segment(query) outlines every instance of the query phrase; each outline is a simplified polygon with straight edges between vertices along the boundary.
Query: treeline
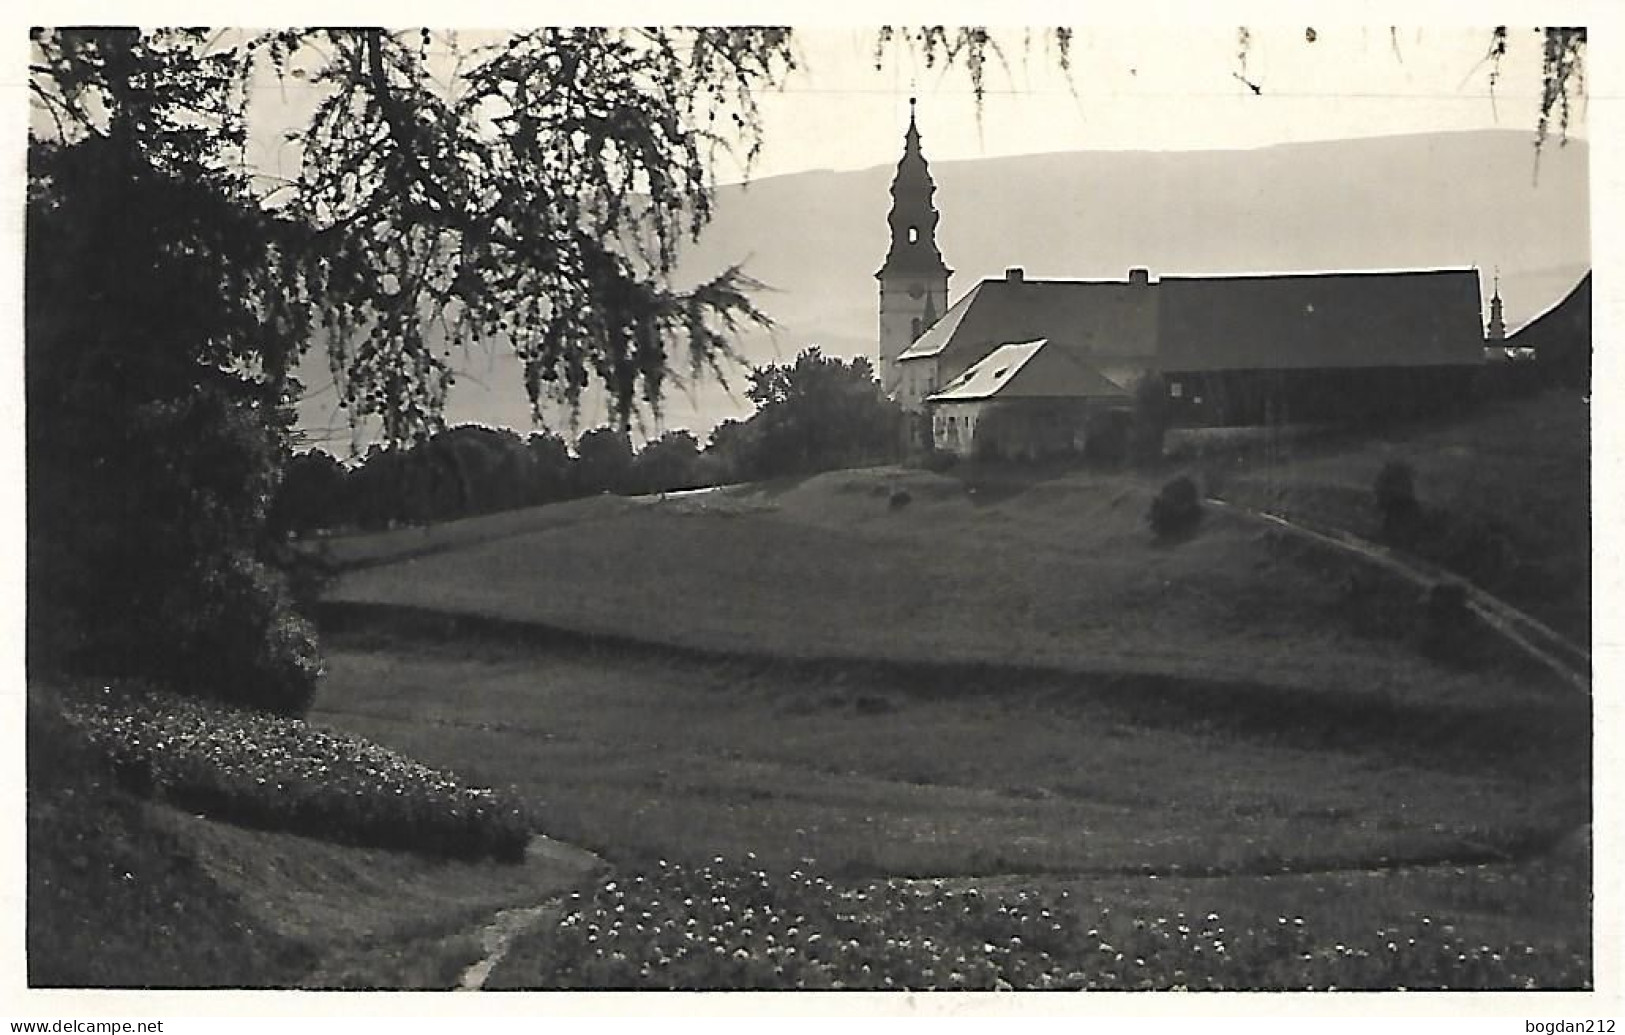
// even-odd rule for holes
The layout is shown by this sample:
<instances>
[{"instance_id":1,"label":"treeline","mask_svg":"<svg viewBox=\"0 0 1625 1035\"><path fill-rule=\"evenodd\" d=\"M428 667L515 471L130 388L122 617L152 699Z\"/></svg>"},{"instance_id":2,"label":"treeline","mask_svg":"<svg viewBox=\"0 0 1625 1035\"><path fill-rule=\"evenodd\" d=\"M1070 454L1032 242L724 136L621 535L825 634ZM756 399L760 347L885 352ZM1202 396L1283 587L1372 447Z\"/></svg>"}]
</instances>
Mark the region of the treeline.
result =
<instances>
[{"instance_id":1,"label":"treeline","mask_svg":"<svg viewBox=\"0 0 1625 1035\"><path fill-rule=\"evenodd\" d=\"M747 394L757 408L749 419L723 421L703 445L687 430L670 431L635 449L628 434L606 427L591 429L572 445L555 432L534 432L525 436L508 429L471 425L455 426L407 448L374 447L357 463L348 466L320 449L291 457L270 512L270 525L277 534L303 534L320 529L382 529L393 525L435 522L604 493L639 495L813 473L818 471L897 461L905 451L905 414L883 394L867 359L839 360L810 347L792 363L754 367Z\"/></svg>"}]
</instances>

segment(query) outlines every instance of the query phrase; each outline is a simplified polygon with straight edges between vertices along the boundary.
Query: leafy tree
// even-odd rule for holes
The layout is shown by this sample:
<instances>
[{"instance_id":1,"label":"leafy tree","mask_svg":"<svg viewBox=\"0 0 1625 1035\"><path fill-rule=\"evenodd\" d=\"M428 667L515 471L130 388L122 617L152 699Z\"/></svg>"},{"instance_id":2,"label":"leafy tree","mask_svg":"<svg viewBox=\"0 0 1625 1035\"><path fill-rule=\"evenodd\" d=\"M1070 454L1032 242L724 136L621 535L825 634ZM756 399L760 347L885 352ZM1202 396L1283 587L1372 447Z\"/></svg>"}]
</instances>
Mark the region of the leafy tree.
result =
<instances>
[{"instance_id":1,"label":"leafy tree","mask_svg":"<svg viewBox=\"0 0 1625 1035\"><path fill-rule=\"evenodd\" d=\"M280 486L273 499L268 518L268 526L273 536L289 534L305 534L316 529L336 527L344 523L346 508L346 473L342 463L323 450L318 449L295 455L286 464Z\"/></svg>"},{"instance_id":2,"label":"leafy tree","mask_svg":"<svg viewBox=\"0 0 1625 1035\"><path fill-rule=\"evenodd\" d=\"M681 241L698 235L711 214L711 160L736 145L716 128L719 121L740 129L747 157L759 143L755 90L774 84L790 66L789 34L782 29L615 29L583 27L523 31L463 53L454 38L368 29L276 33L257 42L278 66L300 68L325 94L309 125L295 132L305 160L287 207L322 237L328 263L321 306L332 331L343 402L359 416L378 416L391 440L432 431L453 376L444 354L432 349L431 328L449 327L453 341L500 340L516 351L537 420L549 396L575 406L591 382L605 387L622 432L639 402L657 411L668 375L683 358L690 373L717 369L730 354L729 336L742 324L768 324L747 296L758 285L734 267L687 291L668 283ZM437 62L447 51L460 63L448 87Z\"/></svg>"},{"instance_id":3,"label":"leafy tree","mask_svg":"<svg viewBox=\"0 0 1625 1035\"><path fill-rule=\"evenodd\" d=\"M31 657L36 664L70 663L167 679L195 690L282 711L299 711L308 703L319 669L310 629L294 614L281 580L257 559L267 510L287 448L294 384L288 369L311 326L306 312L277 284L291 252L305 246L305 230L252 204L244 174L222 156L238 137L211 114L231 102L232 64L204 55L199 34L181 32L142 37L133 30L97 30L59 41L46 60L70 70L91 70L101 77L98 131L73 144L38 140L30 145L25 304ZM89 104L82 83L64 93L76 104Z\"/></svg>"},{"instance_id":4,"label":"leafy tree","mask_svg":"<svg viewBox=\"0 0 1625 1035\"><path fill-rule=\"evenodd\" d=\"M528 487L532 479L532 458L524 440L511 430L474 425L462 425L439 433L413 450L434 479L435 501L425 519L435 520L486 513L523 506L528 500Z\"/></svg>"},{"instance_id":5,"label":"leafy tree","mask_svg":"<svg viewBox=\"0 0 1625 1035\"><path fill-rule=\"evenodd\" d=\"M748 422L730 418L724 420L713 428L702 456L711 469L713 485L748 480L756 476L750 465L755 452L757 430Z\"/></svg>"},{"instance_id":6,"label":"leafy tree","mask_svg":"<svg viewBox=\"0 0 1625 1035\"><path fill-rule=\"evenodd\" d=\"M305 707L319 669L310 632L290 610L279 580L258 560L270 499L289 449L294 360L319 331L329 345L344 407L380 419L389 442L426 441L438 428L450 371L429 346L429 326L441 320L465 336L504 337L520 355L533 404L550 391L571 404L594 378L608 388L623 426L636 399L655 405L676 356L697 370L727 355L727 334L741 322L765 322L745 294L754 284L735 268L684 292L667 283L678 245L709 218L709 161L731 139L715 131L718 116L742 129L747 153L757 126L753 92L789 67L789 37L780 30L544 30L514 35L472 57L449 91L438 89L426 37L364 29L273 33L230 45L203 30L34 30L30 86L41 117L30 149L27 326L31 633L35 662L86 664L155 676L286 712ZM263 68L304 76L323 94L312 120L294 134L305 160L298 180L270 198L256 194L245 156L248 87ZM356 478L357 519L375 523L433 513L448 479L468 507L467 449L381 451Z\"/></svg>"},{"instance_id":7,"label":"leafy tree","mask_svg":"<svg viewBox=\"0 0 1625 1035\"><path fill-rule=\"evenodd\" d=\"M654 493L695 487L700 484L699 443L692 433L685 430L673 430L646 444L639 452L634 463L632 480L637 492Z\"/></svg>"},{"instance_id":8,"label":"leafy tree","mask_svg":"<svg viewBox=\"0 0 1625 1035\"><path fill-rule=\"evenodd\" d=\"M535 432L525 441L531 456L531 477L529 502L538 504L566 499L576 494L576 481L574 469L575 460L570 453L567 442L557 433Z\"/></svg>"},{"instance_id":9,"label":"leafy tree","mask_svg":"<svg viewBox=\"0 0 1625 1035\"><path fill-rule=\"evenodd\" d=\"M825 355L815 346L801 352L793 364L763 365L752 370L747 395L758 407L748 422L750 440L745 452L745 466L754 478L798 474L900 458L907 421L902 410L885 396L866 357L846 361Z\"/></svg>"},{"instance_id":10,"label":"leafy tree","mask_svg":"<svg viewBox=\"0 0 1625 1035\"><path fill-rule=\"evenodd\" d=\"M578 485L587 493L622 492L630 490L634 456L629 437L625 433L611 427L600 427L588 431L581 436L576 445L577 462L576 471Z\"/></svg>"}]
</instances>

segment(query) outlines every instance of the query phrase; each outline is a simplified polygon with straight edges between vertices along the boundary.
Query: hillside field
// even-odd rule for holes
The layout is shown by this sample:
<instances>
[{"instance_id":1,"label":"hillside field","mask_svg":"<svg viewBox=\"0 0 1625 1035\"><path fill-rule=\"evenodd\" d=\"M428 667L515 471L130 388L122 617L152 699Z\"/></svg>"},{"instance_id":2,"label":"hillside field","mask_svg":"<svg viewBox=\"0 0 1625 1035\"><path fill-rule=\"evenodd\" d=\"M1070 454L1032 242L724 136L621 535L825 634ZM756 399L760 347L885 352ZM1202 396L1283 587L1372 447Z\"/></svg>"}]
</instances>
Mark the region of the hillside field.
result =
<instances>
[{"instance_id":1,"label":"hillside field","mask_svg":"<svg viewBox=\"0 0 1625 1035\"><path fill-rule=\"evenodd\" d=\"M1485 641L1465 656L1443 661L1419 648L1414 591L1386 588L1375 602L1348 599L1348 567L1302 551L1235 515L1210 512L1192 539L1155 543L1143 520L1159 479L1081 471L989 479L879 468L670 498L598 499L324 545L331 559L358 564L331 587L324 613L331 671L312 717L524 796L553 836L590 849L627 871L745 856L854 881L908 877L1069 889L1088 901L1242 914L1263 922L1290 908L1354 923L1430 915L1561 953L1589 954L1589 874L1572 851L1554 874L1548 853L1590 820L1590 702ZM1471 485L1487 506L1510 499L1494 482L1528 476L1521 457L1556 465L1570 418L1537 435L1508 431L1562 407L1548 397L1475 416L1488 429L1427 427L1385 442L1322 443L1270 477L1368 487L1383 454L1414 456L1423 496L1445 484ZM497 983L534 984L517 961Z\"/></svg>"}]
</instances>

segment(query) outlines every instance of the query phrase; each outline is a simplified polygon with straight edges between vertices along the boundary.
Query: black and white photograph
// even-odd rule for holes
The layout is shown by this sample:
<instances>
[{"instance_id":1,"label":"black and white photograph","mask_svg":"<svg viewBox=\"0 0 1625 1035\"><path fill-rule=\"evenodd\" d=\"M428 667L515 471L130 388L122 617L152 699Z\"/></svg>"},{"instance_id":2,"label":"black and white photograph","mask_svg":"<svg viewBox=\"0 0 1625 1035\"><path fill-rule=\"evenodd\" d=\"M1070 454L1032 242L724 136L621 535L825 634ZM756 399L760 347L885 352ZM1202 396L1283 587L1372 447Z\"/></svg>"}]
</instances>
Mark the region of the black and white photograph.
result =
<instances>
[{"instance_id":1,"label":"black and white photograph","mask_svg":"<svg viewBox=\"0 0 1625 1035\"><path fill-rule=\"evenodd\" d=\"M1607 102L1589 25L1395 20L1310 5L1257 23L1238 18L1046 24L881 24L881 10L804 23L806 8L683 25L573 24L593 11L413 9L382 27L264 27L275 7L203 27L31 15L15 125L19 370L17 808L26 818L19 988L46 991L306 990L305 1010L383 992L796 992L767 1006L1136 1005L1168 992L1271 993L1346 1014L1351 991L1553 1021L1553 1002L1620 1004L1618 932L1595 896L1611 865L1593 850L1607 750L1593 700L1594 483L1593 348L1606 376L1606 336L1593 337L1593 114ZM557 996L506 996L517 1011L558 1008Z\"/></svg>"}]
</instances>

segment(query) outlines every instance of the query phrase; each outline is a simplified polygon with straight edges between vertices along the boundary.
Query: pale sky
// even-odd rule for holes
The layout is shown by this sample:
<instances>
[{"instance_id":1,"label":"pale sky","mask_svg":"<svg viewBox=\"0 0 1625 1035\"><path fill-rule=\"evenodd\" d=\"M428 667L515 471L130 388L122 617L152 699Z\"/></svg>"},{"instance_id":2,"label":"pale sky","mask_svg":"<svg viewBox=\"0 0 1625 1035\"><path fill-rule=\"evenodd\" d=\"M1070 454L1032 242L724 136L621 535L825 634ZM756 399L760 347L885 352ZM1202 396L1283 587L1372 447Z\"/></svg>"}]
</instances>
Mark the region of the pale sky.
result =
<instances>
[{"instance_id":1,"label":"pale sky","mask_svg":"<svg viewBox=\"0 0 1625 1035\"><path fill-rule=\"evenodd\" d=\"M769 130L756 177L816 168L855 169L894 161L912 80L920 100L919 120L929 158L940 161L1048 151L1103 149L1183 150L1248 148L1289 141L1501 126L1534 130L1540 87L1540 37L1530 29L1514 30L1492 101L1486 52L1492 28L1403 28L1325 25L1308 41L1308 24L1285 26L1253 26L1245 74L1263 92L1256 94L1241 81L1236 28L1217 25L1152 29L1115 25L1080 28L1073 41L1071 82L1048 53L1041 29L1024 48L1022 28L1002 31L1009 68L990 67L980 123L965 73L930 68L899 47L878 72L872 59L874 29L817 27L797 31L807 66L761 103ZM1574 112L1571 134L1584 137L1584 107Z\"/></svg>"},{"instance_id":2,"label":"pale sky","mask_svg":"<svg viewBox=\"0 0 1625 1035\"><path fill-rule=\"evenodd\" d=\"M1540 37L1530 29L1514 29L1492 98L1486 54L1491 26L1418 28L1329 24L1302 24L1253 25L1244 70L1238 55L1237 27L1226 25L1098 25L1078 28L1072 42L1070 77L1060 69L1044 29L999 28L1007 65L989 66L980 118L965 71L929 67L904 44L894 44L880 70L873 58L877 27L798 26L799 66L781 87L759 96L766 139L751 176L760 178L812 169L855 169L895 162L911 90L919 99L919 120L929 159L943 161L1051 151L1102 149L1188 150L1248 148L1289 141L1500 126L1533 132L1540 89ZM286 177L297 172L297 149L281 140L283 128L306 119L316 95L301 83L266 79L256 93L257 122L249 162ZM727 161L717 171L720 183L741 179L741 168ZM1585 137L1583 104L1573 112L1570 134ZM459 32L464 48L479 42L482 32ZM1256 94L1239 76L1260 87Z\"/></svg>"}]
</instances>

